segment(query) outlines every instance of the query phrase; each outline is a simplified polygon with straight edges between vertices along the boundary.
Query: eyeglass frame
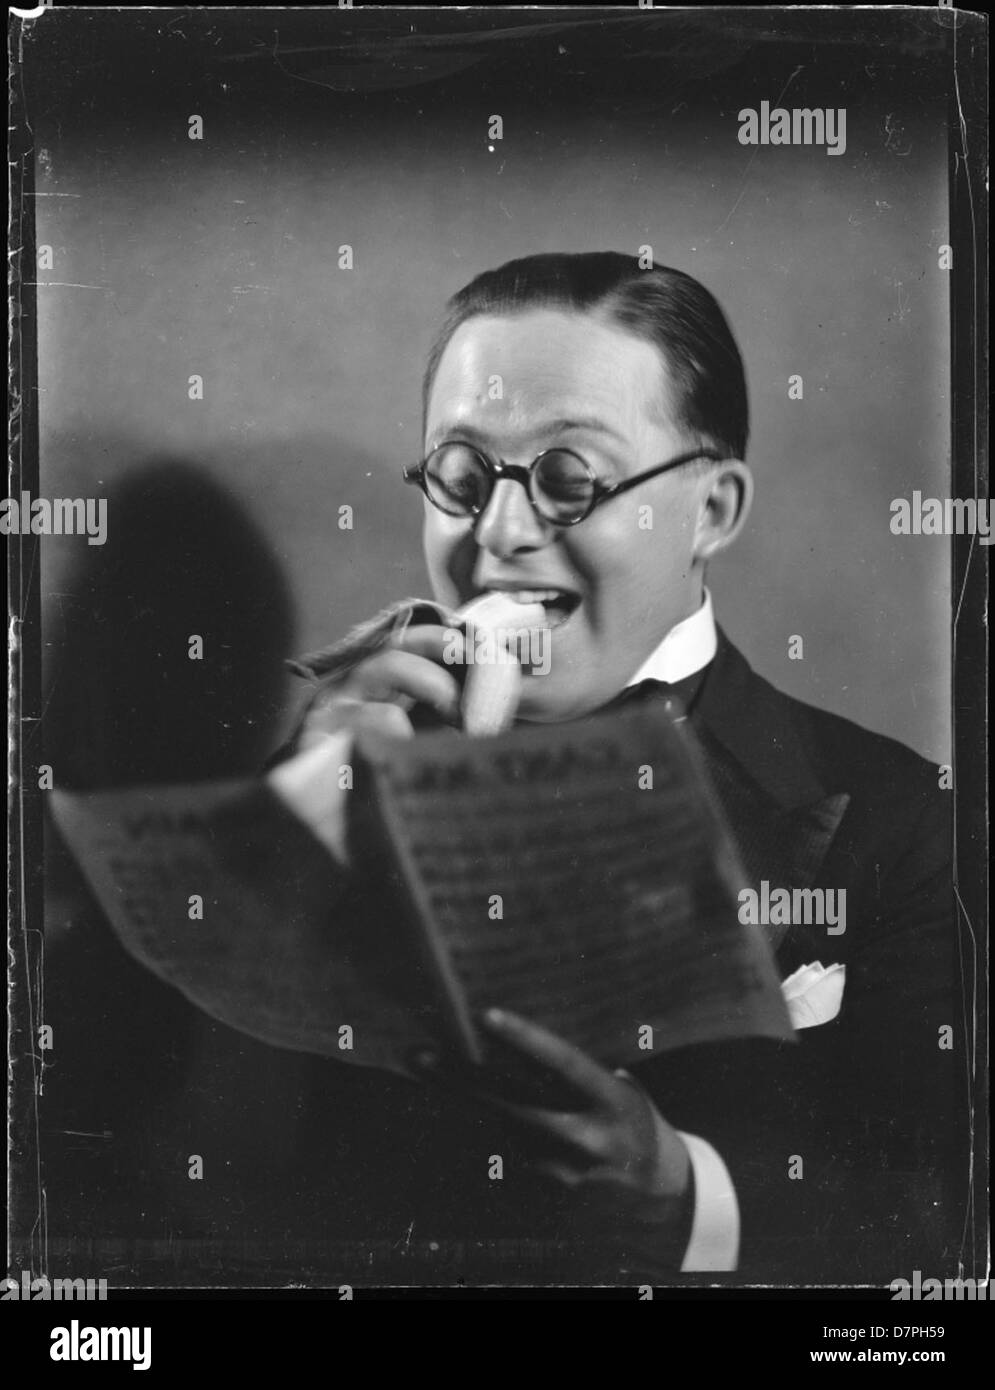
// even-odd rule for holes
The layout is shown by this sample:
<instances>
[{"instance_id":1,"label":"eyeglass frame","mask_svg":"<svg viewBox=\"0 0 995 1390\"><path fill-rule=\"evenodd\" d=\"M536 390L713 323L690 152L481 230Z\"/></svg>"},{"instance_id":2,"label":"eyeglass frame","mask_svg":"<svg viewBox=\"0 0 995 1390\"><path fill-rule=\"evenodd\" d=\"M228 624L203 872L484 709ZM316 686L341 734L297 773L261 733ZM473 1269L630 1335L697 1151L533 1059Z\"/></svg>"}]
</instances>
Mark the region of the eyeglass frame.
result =
<instances>
[{"instance_id":1,"label":"eyeglass frame","mask_svg":"<svg viewBox=\"0 0 995 1390\"><path fill-rule=\"evenodd\" d=\"M512 465L493 459L477 447L460 440L448 440L439 444L418 463L404 466L402 472L404 482L419 486L430 503L445 515L464 519L481 516L492 499L496 483L504 478L521 483L536 515L547 524L563 527L574 526L587 519L599 505L656 476L699 459L721 463L727 456L710 449L697 449L655 466L633 477L611 485L602 483L591 465L572 448L555 447L541 451L528 466ZM442 449L456 445L466 449L480 459L486 473L492 480L491 489L483 506L469 511L452 512L443 507L429 494L425 471L430 459ZM553 453L563 453L577 459L585 469L593 485L592 498L583 514L570 520L550 518L541 512L532 494L531 484L536 469L544 457Z\"/></svg>"}]
</instances>

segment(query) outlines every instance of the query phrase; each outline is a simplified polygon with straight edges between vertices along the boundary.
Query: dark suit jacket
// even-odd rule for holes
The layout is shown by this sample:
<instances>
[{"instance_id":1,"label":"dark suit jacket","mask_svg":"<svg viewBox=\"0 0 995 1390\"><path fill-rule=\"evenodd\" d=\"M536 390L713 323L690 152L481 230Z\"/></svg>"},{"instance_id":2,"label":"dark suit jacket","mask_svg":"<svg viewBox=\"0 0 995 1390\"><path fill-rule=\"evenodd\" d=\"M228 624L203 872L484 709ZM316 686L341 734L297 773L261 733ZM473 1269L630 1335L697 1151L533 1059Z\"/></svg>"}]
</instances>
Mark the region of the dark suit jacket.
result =
<instances>
[{"instance_id":1,"label":"dark suit jacket","mask_svg":"<svg viewBox=\"0 0 995 1390\"><path fill-rule=\"evenodd\" d=\"M46 1159L50 1231L71 1269L101 1275L110 1249L133 1280L270 1283L274 1276L321 1283L675 1283L681 1253L647 1232L623 1227L586 1238L572 1196L525 1173L526 1137L503 1117L446 1090L262 1044L208 1017L126 957L93 915L51 963L46 1012L62 1045L47 1086ZM950 853L952 803L933 766L902 745L779 693L720 635L720 648L691 710L690 721L752 883L846 891L846 931L838 936L815 925L769 928L782 978L809 961L846 963L848 983L837 1020L799 1033L797 1043L739 1042L684 1049L634 1069L670 1124L711 1141L731 1170L742 1217L741 1261L731 1283L887 1283L916 1269L941 1277L954 1273L964 1212L966 1124L961 1103L965 1066ZM284 843L268 863L291 895L330 870L325 852L286 814ZM335 911L362 911L370 923L390 912L377 885L340 875ZM196 1152L205 1160L205 1180L189 1180L186 1159ZM504 1179L489 1180L487 1166L495 1153L503 1157ZM80 1240L92 1242L90 1268L79 1262ZM953 1047L940 1046L946 1028L953 1028Z\"/></svg>"},{"instance_id":2,"label":"dark suit jacket","mask_svg":"<svg viewBox=\"0 0 995 1390\"><path fill-rule=\"evenodd\" d=\"M722 633L718 652L690 718L752 883L846 890L846 932L837 936L816 925L767 928L783 978L810 961L846 964L843 1006L836 1021L799 1032L797 1046L761 1042L697 1051L692 1067L667 1058L646 1067L645 1082L672 1123L708 1138L727 1161L737 1191L743 1222L740 1275L759 1281L889 1282L907 1268L953 1267L965 1207L955 1179L966 1136L962 1099L965 1069L951 855L952 797L939 788L938 769L897 742L790 698L756 675Z\"/></svg>"}]
</instances>

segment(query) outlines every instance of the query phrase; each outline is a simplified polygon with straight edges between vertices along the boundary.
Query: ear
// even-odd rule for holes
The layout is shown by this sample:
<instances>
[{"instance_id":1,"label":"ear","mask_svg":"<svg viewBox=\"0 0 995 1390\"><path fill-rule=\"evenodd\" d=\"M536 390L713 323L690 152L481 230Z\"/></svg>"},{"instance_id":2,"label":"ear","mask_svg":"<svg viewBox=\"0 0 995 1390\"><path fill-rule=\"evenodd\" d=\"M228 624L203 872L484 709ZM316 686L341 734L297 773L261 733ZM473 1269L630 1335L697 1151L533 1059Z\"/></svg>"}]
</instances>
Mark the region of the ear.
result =
<instances>
[{"instance_id":1,"label":"ear","mask_svg":"<svg viewBox=\"0 0 995 1390\"><path fill-rule=\"evenodd\" d=\"M737 459L723 460L702 479L698 517L694 543L694 558L704 563L729 546L736 538L745 524L751 507L754 487L752 473L745 463Z\"/></svg>"}]
</instances>

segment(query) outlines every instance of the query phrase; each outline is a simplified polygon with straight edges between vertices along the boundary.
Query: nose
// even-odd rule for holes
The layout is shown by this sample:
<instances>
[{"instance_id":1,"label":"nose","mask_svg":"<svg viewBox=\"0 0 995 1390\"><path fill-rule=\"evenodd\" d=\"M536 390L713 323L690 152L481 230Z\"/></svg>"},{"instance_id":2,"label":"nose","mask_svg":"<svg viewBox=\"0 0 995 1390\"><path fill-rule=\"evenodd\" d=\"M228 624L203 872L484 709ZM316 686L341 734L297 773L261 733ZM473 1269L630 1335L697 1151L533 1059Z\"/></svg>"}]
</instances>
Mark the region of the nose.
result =
<instances>
[{"instance_id":1,"label":"nose","mask_svg":"<svg viewBox=\"0 0 995 1390\"><path fill-rule=\"evenodd\" d=\"M539 548L548 542L552 528L535 512L524 486L515 480L506 478L497 480L486 506L479 518L475 530L475 539L479 547L502 559L524 551L529 551Z\"/></svg>"}]
</instances>

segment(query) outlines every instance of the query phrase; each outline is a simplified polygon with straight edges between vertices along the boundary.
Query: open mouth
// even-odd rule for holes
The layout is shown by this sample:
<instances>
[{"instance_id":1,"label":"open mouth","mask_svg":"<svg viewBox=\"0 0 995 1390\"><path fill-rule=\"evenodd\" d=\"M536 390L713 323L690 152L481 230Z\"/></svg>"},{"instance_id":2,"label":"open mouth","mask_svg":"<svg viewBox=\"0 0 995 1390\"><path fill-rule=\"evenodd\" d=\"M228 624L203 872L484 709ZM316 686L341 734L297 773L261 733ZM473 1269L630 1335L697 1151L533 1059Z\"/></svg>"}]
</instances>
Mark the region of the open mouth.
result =
<instances>
[{"instance_id":1,"label":"open mouth","mask_svg":"<svg viewBox=\"0 0 995 1390\"><path fill-rule=\"evenodd\" d=\"M515 590L505 589L500 590L507 598L520 605L541 605L545 612L549 628L559 627L569 619L581 603L581 596L571 591L557 588L544 588L524 589Z\"/></svg>"}]
</instances>

